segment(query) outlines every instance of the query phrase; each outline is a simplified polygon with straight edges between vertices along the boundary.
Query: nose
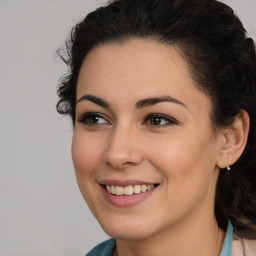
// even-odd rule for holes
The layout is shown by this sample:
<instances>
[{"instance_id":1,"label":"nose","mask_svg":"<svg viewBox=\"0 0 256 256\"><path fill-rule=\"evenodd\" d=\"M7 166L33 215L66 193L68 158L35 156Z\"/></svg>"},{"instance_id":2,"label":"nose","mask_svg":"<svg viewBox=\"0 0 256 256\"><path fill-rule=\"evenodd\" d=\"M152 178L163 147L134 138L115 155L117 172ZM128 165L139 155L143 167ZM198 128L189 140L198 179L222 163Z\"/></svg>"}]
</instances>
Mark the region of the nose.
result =
<instances>
[{"instance_id":1,"label":"nose","mask_svg":"<svg viewBox=\"0 0 256 256\"><path fill-rule=\"evenodd\" d=\"M117 127L112 132L108 139L108 143L106 148L104 157L104 161L113 168L119 170L132 166L137 165L143 161L143 156L142 151L138 142L138 131L134 129L127 126Z\"/></svg>"}]
</instances>

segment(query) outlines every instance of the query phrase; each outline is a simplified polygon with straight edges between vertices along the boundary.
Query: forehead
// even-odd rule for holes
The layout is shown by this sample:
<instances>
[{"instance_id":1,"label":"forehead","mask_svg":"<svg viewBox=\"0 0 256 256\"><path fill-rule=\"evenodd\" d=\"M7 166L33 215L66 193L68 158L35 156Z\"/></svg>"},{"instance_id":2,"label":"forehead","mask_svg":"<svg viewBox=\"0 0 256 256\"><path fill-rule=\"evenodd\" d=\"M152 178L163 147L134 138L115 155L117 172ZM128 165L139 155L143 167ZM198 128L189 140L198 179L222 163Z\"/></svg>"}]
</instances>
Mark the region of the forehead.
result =
<instances>
[{"instance_id":1,"label":"forehead","mask_svg":"<svg viewBox=\"0 0 256 256\"><path fill-rule=\"evenodd\" d=\"M186 61L180 55L174 46L167 45L144 39L142 40L133 39L120 43L109 43L98 46L91 51L86 57L81 68L78 79L77 90L77 99L85 94L96 94L101 97L106 98L110 101L115 101L118 99L123 102L139 100L141 98L152 97L156 95L169 95L191 104L197 102L199 107L209 105L209 100L207 96L199 91L189 71Z\"/></svg>"}]
</instances>

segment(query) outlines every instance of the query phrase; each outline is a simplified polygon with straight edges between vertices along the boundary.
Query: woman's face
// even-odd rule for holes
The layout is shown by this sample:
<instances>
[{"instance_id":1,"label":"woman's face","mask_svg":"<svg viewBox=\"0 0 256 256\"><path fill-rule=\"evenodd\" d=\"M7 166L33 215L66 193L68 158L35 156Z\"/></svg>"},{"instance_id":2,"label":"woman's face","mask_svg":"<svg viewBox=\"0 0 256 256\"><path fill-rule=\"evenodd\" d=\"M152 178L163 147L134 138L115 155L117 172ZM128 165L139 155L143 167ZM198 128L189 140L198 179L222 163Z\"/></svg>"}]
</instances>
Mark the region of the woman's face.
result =
<instances>
[{"instance_id":1,"label":"woman's face","mask_svg":"<svg viewBox=\"0 0 256 256\"><path fill-rule=\"evenodd\" d=\"M110 236L121 239L141 239L159 235L171 231L175 227L185 225L189 223L200 223L206 218L214 218L214 200L218 171L216 164L220 149L219 137L213 131L210 118L211 104L209 98L198 90L187 68L186 63L172 47L147 40L132 40L117 44L112 43L99 46L92 50L84 60L78 79L76 117L72 147L72 155L78 183L81 192L91 210L103 228Z\"/></svg>"}]
</instances>

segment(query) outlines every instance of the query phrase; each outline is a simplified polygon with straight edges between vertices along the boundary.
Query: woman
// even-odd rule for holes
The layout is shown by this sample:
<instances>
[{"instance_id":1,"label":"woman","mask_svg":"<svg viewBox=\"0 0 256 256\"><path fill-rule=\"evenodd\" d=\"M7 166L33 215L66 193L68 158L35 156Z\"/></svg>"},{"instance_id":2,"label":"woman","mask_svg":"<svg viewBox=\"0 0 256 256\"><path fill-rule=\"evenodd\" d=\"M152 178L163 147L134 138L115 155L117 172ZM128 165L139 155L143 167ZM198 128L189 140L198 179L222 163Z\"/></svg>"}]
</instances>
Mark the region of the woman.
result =
<instances>
[{"instance_id":1,"label":"woman","mask_svg":"<svg viewBox=\"0 0 256 256\"><path fill-rule=\"evenodd\" d=\"M229 7L220 2L213 0L121 0L113 1L91 13L80 23L75 26L66 47L68 55L63 58L69 68L69 73L61 80L58 93L60 98L57 107L59 113L71 115L74 126L72 157L80 190L88 205L105 232L114 238L95 247L88 255L192 255L222 256L239 255L256 255L256 153L256 57L253 39L248 38L240 21Z\"/></svg>"}]
</instances>

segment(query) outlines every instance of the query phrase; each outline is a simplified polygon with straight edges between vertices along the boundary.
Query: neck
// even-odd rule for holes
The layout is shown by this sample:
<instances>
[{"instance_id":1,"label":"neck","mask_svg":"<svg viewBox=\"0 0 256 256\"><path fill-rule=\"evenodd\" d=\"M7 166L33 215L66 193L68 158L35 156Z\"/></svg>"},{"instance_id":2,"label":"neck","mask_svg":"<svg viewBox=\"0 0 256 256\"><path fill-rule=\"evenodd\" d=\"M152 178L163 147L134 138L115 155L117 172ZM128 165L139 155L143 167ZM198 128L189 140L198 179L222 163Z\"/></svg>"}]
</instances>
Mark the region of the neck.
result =
<instances>
[{"instance_id":1,"label":"neck","mask_svg":"<svg viewBox=\"0 0 256 256\"><path fill-rule=\"evenodd\" d=\"M114 255L117 256L140 256L144 255L151 256L160 255L165 256L169 255L182 256L186 255L191 256L217 256L220 254L225 234L218 226L213 215L212 218L200 219L197 221L188 220L183 223L178 223L170 227L166 227L166 230L157 235L143 239L134 241L118 240L116 242L117 246Z\"/></svg>"}]
</instances>

